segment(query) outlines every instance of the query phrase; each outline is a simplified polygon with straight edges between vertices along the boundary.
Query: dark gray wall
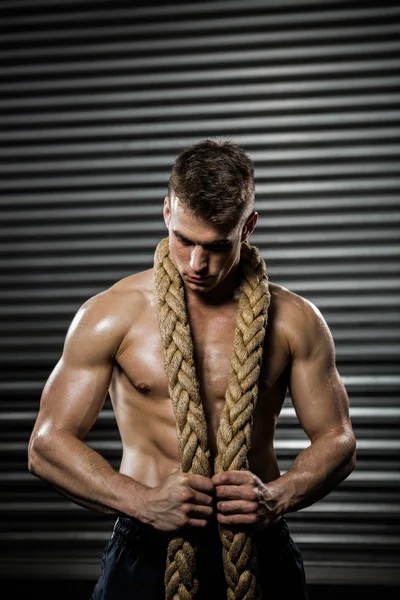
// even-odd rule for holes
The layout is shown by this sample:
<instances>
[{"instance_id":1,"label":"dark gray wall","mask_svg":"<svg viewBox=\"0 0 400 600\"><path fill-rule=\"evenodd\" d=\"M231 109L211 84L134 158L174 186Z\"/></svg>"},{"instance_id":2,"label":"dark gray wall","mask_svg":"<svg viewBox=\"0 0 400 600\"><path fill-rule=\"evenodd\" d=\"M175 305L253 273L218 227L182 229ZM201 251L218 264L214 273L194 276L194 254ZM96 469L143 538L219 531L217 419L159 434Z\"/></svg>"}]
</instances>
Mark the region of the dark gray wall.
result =
<instances>
[{"instance_id":1,"label":"dark gray wall","mask_svg":"<svg viewBox=\"0 0 400 600\"><path fill-rule=\"evenodd\" d=\"M292 533L303 553L309 583L399 583L399 419L400 415L399 330L399 225L400 7L392 2L346 2L318 0L253 0L156 4L146 2L136 9L130 1L2 1L1 136L1 351L0 540L1 576L62 576L94 578L99 574L101 554L115 520L79 507L27 472L27 443L35 420L44 383L59 358L68 325L82 302L124 276L151 267L156 243L167 234L162 220L162 203L172 162L182 148L207 136L223 135L241 144L255 162L259 224L250 240L260 248L268 266L270 279L314 301L325 317L335 337L338 367L350 396L352 420L358 441L358 464L352 475L320 503L287 517ZM282 473L308 441L296 419L288 396L278 425L276 447ZM109 399L86 441L118 469L122 450Z\"/></svg>"}]
</instances>

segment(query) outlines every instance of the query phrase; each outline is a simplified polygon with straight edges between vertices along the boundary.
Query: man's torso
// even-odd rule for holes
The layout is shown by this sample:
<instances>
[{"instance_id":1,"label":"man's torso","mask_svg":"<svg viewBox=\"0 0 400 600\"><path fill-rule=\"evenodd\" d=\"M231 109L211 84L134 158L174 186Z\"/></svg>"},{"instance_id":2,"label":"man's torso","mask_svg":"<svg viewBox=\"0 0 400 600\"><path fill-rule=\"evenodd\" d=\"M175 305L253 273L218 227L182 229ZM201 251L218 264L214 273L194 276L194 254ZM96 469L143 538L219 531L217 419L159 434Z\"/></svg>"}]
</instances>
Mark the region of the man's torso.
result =
<instances>
[{"instance_id":1,"label":"man's torso","mask_svg":"<svg viewBox=\"0 0 400 600\"><path fill-rule=\"evenodd\" d=\"M112 287L122 300L119 305L123 307L126 333L117 350L109 392L124 449L119 471L150 487L156 487L164 481L170 471L179 464L176 422L168 389L168 381L164 369L164 351L158 324L155 300L152 284L153 268L121 280ZM271 296L260 377L258 398L254 413L251 448L248 455L249 469L265 483L278 477L280 473L274 450L274 431L287 390L291 356L289 349L286 314L290 307L290 291L270 282ZM208 430L208 444L213 458L216 453L216 439L220 414L224 405L232 352L238 303L237 298L228 305L203 309L187 306L194 347L196 365Z\"/></svg>"}]
</instances>

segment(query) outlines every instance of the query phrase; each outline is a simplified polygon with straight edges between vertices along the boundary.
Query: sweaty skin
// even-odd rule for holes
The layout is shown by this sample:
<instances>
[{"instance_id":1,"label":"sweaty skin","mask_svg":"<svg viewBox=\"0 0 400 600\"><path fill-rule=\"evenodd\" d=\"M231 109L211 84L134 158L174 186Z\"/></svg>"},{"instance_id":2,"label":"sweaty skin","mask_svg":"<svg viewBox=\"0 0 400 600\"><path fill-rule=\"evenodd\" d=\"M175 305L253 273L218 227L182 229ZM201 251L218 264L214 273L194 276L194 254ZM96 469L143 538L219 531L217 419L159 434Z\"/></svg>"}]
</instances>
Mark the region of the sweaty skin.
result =
<instances>
[{"instance_id":1,"label":"sweaty skin","mask_svg":"<svg viewBox=\"0 0 400 600\"><path fill-rule=\"evenodd\" d=\"M152 286L153 268L127 277L86 301L77 312L67 333L62 356L47 381L42 393L40 409L29 443L29 470L78 504L99 512L132 516L166 530L172 518L169 508L171 489L189 485L187 477L173 480L167 491L167 480L179 466L176 424L164 369L163 346L158 326L155 301ZM210 480L193 475L192 488L198 490L197 503L207 505L207 518L211 512L212 495L218 500L215 508L219 522L269 524L289 512L308 506L324 496L353 471L355 460L355 440L350 421L348 396L335 366L335 352L332 336L320 311L309 301L281 286L270 282L271 297L257 403L254 414L248 472L231 472L216 475ZM205 303L201 286L208 285L185 280L188 311L212 457L216 456L216 437L227 386L239 295L233 285L231 294L217 294ZM223 272L228 283L241 243L224 253L209 248L209 228L200 229L188 216L171 221L167 208L166 220L170 234L170 245L181 273L198 276ZM281 476L274 448L274 431L288 389L297 417L311 443L297 457L288 471ZM109 391L122 444L122 459L118 472L98 453L83 441L98 417ZM187 249L172 233L175 226L189 238L194 232L200 240ZM177 515L174 525L185 525Z\"/></svg>"}]
</instances>

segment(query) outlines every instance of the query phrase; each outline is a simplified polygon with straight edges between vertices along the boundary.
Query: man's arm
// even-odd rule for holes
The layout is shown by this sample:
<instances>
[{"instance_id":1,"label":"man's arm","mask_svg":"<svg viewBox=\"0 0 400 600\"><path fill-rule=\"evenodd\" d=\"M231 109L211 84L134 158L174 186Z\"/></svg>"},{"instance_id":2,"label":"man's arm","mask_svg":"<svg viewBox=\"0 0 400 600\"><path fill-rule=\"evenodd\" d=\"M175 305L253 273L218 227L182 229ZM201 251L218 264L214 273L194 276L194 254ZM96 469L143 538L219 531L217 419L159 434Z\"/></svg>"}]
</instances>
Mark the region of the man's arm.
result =
<instances>
[{"instance_id":1,"label":"man's arm","mask_svg":"<svg viewBox=\"0 0 400 600\"><path fill-rule=\"evenodd\" d=\"M115 291L108 290L88 300L80 307L71 323L65 341L62 356L49 377L42 393L39 413L31 435L28 450L28 468L31 473L44 480L76 503L92 510L108 514L126 514L130 516L137 516L142 495L148 488L128 477L119 473L99 454L82 441L95 423L105 401L111 379L115 354L127 328L127 324L118 308Z\"/></svg>"},{"instance_id":2,"label":"man's arm","mask_svg":"<svg viewBox=\"0 0 400 600\"><path fill-rule=\"evenodd\" d=\"M295 411L300 423L311 442L309 446L300 452L287 472L279 478L266 485L273 498L274 512L277 516L309 506L324 497L354 470L356 462L356 441L349 415L349 402L347 393L336 367L334 342L327 324L320 312L312 303L298 296L295 308L292 314L293 321L289 341L292 358L289 389Z\"/></svg>"}]
</instances>

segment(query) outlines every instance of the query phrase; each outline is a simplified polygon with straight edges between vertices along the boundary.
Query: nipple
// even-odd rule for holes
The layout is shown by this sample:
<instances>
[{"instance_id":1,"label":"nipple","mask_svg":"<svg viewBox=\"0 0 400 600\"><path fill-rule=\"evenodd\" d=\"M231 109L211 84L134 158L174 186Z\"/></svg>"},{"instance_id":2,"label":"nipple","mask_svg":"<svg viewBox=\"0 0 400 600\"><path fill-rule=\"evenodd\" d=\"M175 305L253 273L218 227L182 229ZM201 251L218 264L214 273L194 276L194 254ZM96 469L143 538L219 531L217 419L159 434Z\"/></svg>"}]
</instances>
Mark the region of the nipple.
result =
<instances>
[{"instance_id":1,"label":"nipple","mask_svg":"<svg viewBox=\"0 0 400 600\"><path fill-rule=\"evenodd\" d=\"M136 387L138 390L139 391L144 394L148 394L150 390L150 387L145 383L141 382L137 384Z\"/></svg>"}]
</instances>

